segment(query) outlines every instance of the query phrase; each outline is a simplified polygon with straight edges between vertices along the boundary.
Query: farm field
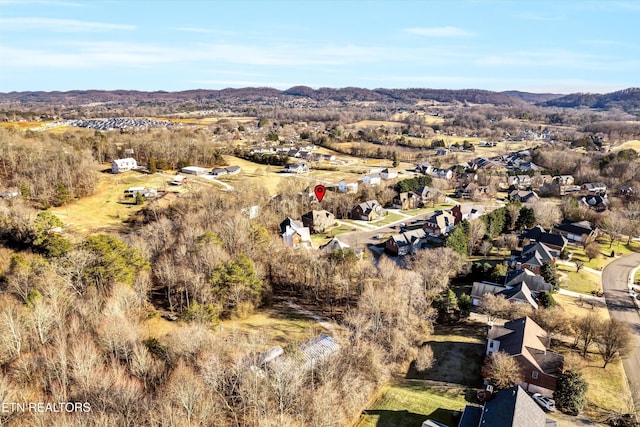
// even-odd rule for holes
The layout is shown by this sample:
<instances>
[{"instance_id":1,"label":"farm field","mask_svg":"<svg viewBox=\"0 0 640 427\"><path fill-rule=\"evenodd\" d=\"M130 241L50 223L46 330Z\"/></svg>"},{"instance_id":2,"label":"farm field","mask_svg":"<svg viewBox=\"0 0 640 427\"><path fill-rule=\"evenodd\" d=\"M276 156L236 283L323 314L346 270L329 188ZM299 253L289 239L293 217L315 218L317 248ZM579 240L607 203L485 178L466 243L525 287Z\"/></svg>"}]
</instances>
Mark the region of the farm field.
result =
<instances>
[{"instance_id":1,"label":"farm field","mask_svg":"<svg viewBox=\"0 0 640 427\"><path fill-rule=\"evenodd\" d=\"M122 222L142 207L134 205L132 199L123 199L123 191L132 186L142 186L159 190L168 188L169 177L158 174L150 175L131 171L115 175L108 173L101 173L93 195L71 202L65 206L51 208L50 211L60 218L68 226L68 230L82 234L112 230L118 230L123 226ZM171 187L171 191L184 192L189 190L185 187Z\"/></svg>"}]
</instances>

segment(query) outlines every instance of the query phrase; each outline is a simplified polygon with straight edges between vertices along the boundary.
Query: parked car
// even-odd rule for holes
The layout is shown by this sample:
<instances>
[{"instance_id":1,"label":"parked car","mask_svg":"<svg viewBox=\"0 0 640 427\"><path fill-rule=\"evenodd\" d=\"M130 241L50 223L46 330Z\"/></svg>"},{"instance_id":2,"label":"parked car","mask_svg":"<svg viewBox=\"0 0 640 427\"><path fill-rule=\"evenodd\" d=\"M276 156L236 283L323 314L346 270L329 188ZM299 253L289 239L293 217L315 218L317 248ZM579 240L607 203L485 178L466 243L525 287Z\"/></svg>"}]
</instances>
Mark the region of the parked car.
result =
<instances>
[{"instance_id":1,"label":"parked car","mask_svg":"<svg viewBox=\"0 0 640 427\"><path fill-rule=\"evenodd\" d=\"M548 398L544 396L539 393L534 393L532 396L533 400L540 406L548 411L555 411L555 404L553 400Z\"/></svg>"}]
</instances>

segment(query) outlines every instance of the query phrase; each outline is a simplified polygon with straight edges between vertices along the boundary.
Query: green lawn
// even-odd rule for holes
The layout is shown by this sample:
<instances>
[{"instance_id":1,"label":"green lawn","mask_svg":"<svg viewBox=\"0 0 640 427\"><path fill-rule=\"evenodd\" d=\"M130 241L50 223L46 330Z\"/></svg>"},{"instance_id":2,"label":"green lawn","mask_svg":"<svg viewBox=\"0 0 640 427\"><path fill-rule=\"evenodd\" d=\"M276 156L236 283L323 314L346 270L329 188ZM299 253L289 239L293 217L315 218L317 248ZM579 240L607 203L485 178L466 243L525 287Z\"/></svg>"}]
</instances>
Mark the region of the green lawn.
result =
<instances>
[{"instance_id":1,"label":"green lawn","mask_svg":"<svg viewBox=\"0 0 640 427\"><path fill-rule=\"evenodd\" d=\"M616 256L623 256L631 253L640 251L640 244L637 242L632 242L628 245L624 242L615 243L610 247L608 242L603 241L599 241L601 248L601 253L598 258L595 258L589 261L585 254L584 249L580 246L568 245L567 248L572 254L572 261L579 260L584 262L584 266L599 270L601 270L609 263L616 258L610 257L611 252L614 251Z\"/></svg>"},{"instance_id":2,"label":"green lawn","mask_svg":"<svg viewBox=\"0 0 640 427\"><path fill-rule=\"evenodd\" d=\"M425 208L408 210L403 210L402 213L413 216L427 213L436 211L437 210L443 210L448 209L456 205L452 204L448 203L450 204L438 204L434 206L436 207L430 207L430 206Z\"/></svg>"},{"instance_id":3,"label":"green lawn","mask_svg":"<svg viewBox=\"0 0 640 427\"><path fill-rule=\"evenodd\" d=\"M358 427L420 427L423 421L427 419L432 419L451 426L455 425L454 411L460 411L468 403L464 396L473 396L474 391L460 387L428 386L421 381L403 380L396 383L383 387L379 396L373 404L362 413Z\"/></svg>"},{"instance_id":4,"label":"green lawn","mask_svg":"<svg viewBox=\"0 0 640 427\"><path fill-rule=\"evenodd\" d=\"M566 275L561 282L561 287L570 291L586 294L591 294L591 292L596 290L601 289L601 277L598 275L589 271L582 269L578 272L573 267L562 265L558 265L558 271L562 272Z\"/></svg>"},{"instance_id":5,"label":"green lawn","mask_svg":"<svg viewBox=\"0 0 640 427\"><path fill-rule=\"evenodd\" d=\"M373 221L370 223L376 226L380 226L387 225L394 222L400 221L407 218L405 218L405 217L393 212L388 212L388 214L383 218L379 220Z\"/></svg>"}]
</instances>

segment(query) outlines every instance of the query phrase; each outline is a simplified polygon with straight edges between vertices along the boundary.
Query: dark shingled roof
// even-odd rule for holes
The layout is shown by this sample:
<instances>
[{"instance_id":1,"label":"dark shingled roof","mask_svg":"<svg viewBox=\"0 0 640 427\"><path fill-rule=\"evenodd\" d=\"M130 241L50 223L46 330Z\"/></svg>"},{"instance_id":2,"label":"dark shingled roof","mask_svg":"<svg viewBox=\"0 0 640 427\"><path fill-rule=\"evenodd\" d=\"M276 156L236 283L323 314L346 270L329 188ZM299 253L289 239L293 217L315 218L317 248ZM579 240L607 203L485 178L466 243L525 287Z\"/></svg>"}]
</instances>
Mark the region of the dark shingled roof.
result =
<instances>
[{"instance_id":1,"label":"dark shingled roof","mask_svg":"<svg viewBox=\"0 0 640 427\"><path fill-rule=\"evenodd\" d=\"M495 394L492 399L486 402L482 408L470 405L466 406L459 423L457 427L550 427L557 426L557 422L546 418L544 411L537 405L521 386L517 385L512 387L502 390Z\"/></svg>"}]
</instances>

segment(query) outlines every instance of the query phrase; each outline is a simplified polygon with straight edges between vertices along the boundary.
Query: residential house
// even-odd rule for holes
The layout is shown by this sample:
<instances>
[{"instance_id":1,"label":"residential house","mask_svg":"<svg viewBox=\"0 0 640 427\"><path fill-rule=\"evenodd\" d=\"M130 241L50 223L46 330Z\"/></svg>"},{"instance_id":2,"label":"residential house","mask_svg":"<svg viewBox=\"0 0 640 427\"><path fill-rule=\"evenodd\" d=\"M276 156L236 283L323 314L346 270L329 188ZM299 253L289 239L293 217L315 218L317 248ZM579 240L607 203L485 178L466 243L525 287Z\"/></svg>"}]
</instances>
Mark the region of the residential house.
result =
<instances>
[{"instance_id":1,"label":"residential house","mask_svg":"<svg viewBox=\"0 0 640 427\"><path fill-rule=\"evenodd\" d=\"M535 297L525 282L520 282L512 286L503 286L495 283L487 282L474 282L472 288L471 293L472 305L476 306L480 305L482 301L487 294L498 295L503 296L508 302L515 303L529 304L533 309L537 309L538 305Z\"/></svg>"},{"instance_id":2,"label":"residential house","mask_svg":"<svg viewBox=\"0 0 640 427\"><path fill-rule=\"evenodd\" d=\"M540 292L548 292L552 290L552 285L546 282L543 277L534 273L527 269L521 270L509 270L506 275L505 280L505 287L511 287L523 282L525 283L535 297L537 297Z\"/></svg>"},{"instance_id":3,"label":"residential house","mask_svg":"<svg viewBox=\"0 0 640 427\"><path fill-rule=\"evenodd\" d=\"M525 230L519 237L521 245L526 240L533 242L538 242L542 243L552 250L556 251L559 253L564 250L568 242L566 238L563 235L546 232L542 226L538 225L528 230Z\"/></svg>"},{"instance_id":4,"label":"residential house","mask_svg":"<svg viewBox=\"0 0 640 427\"><path fill-rule=\"evenodd\" d=\"M325 210L312 210L302 215L302 222L303 226L308 227L312 233L323 233L335 224L335 218L333 214Z\"/></svg>"},{"instance_id":5,"label":"residential house","mask_svg":"<svg viewBox=\"0 0 640 427\"><path fill-rule=\"evenodd\" d=\"M483 407L468 405L465 407L457 427L558 427L557 421L546 418L545 412L541 408L520 385L515 386L501 390L484 402Z\"/></svg>"},{"instance_id":6,"label":"residential house","mask_svg":"<svg viewBox=\"0 0 640 427\"><path fill-rule=\"evenodd\" d=\"M489 325L486 354L502 351L514 357L522 369L524 380L520 385L528 392L537 392L550 397L556 387L556 379L562 371L564 363L564 356L549 350L551 340L548 334L538 325L528 317L524 317L505 323L503 327Z\"/></svg>"},{"instance_id":7,"label":"residential house","mask_svg":"<svg viewBox=\"0 0 640 427\"><path fill-rule=\"evenodd\" d=\"M586 195L582 195L577 197L578 202L580 205L596 211L597 212L601 212L605 211L610 207L610 203L606 194L602 195L596 194L590 194Z\"/></svg>"},{"instance_id":8,"label":"residential house","mask_svg":"<svg viewBox=\"0 0 640 427\"><path fill-rule=\"evenodd\" d=\"M560 224L553 226L552 232L562 235L570 241L579 242L584 242L584 236L596 238L599 230L588 221L573 222L569 220L563 220Z\"/></svg>"},{"instance_id":9,"label":"residential house","mask_svg":"<svg viewBox=\"0 0 640 427\"><path fill-rule=\"evenodd\" d=\"M398 209L405 210L414 209L418 208L421 202L421 198L417 193L413 192L404 192L400 193L394 197L392 203L393 207Z\"/></svg>"},{"instance_id":10,"label":"residential house","mask_svg":"<svg viewBox=\"0 0 640 427\"><path fill-rule=\"evenodd\" d=\"M240 173L241 171L241 167L239 166L230 166L224 169L226 169L228 175L235 175Z\"/></svg>"},{"instance_id":11,"label":"residential house","mask_svg":"<svg viewBox=\"0 0 640 427\"><path fill-rule=\"evenodd\" d=\"M527 269L539 275L542 267L545 263L555 264L558 253L555 251L551 251L545 244L538 242L534 242L524 247L519 257L512 257L510 264L517 269Z\"/></svg>"},{"instance_id":12,"label":"residential house","mask_svg":"<svg viewBox=\"0 0 640 427\"><path fill-rule=\"evenodd\" d=\"M358 183L357 179L353 178L355 179L345 179L339 182L338 185L338 191L344 193L357 193L358 189Z\"/></svg>"},{"instance_id":13,"label":"residential house","mask_svg":"<svg viewBox=\"0 0 640 427\"><path fill-rule=\"evenodd\" d=\"M606 193L607 189L606 185L605 184L600 182L595 182L597 183L588 183L582 184L580 188L581 188L582 191L586 191L592 194L602 194Z\"/></svg>"},{"instance_id":14,"label":"residential house","mask_svg":"<svg viewBox=\"0 0 640 427\"><path fill-rule=\"evenodd\" d=\"M430 175L435 178L445 179L449 180L453 178L453 171L448 169L435 168L431 171Z\"/></svg>"},{"instance_id":15,"label":"residential house","mask_svg":"<svg viewBox=\"0 0 640 427\"><path fill-rule=\"evenodd\" d=\"M488 193L488 187L484 186L480 186L472 182L458 188L455 195L457 198L472 199L483 198L490 197Z\"/></svg>"},{"instance_id":16,"label":"residential house","mask_svg":"<svg viewBox=\"0 0 640 427\"><path fill-rule=\"evenodd\" d=\"M485 214L486 210L485 210L484 206L479 205L465 204L459 204L450 209L451 213L455 218L455 224L457 224L464 219L471 221Z\"/></svg>"},{"instance_id":17,"label":"residential house","mask_svg":"<svg viewBox=\"0 0 640 427\"><path fill-rule=\"evenodd\" d=\"M228 173L228 171L224 168L215 168L211 170L210 174L217 177L227 175Z\"/></svg>"},{"instance_id":18,"label":"residential house","mask_svg":"<svg viewBox=\"0 0 640 427\"><path fill-rule=\"evenodd\" d=\"M425 174L425 175L430 174L433 168L430 164L423 162L416 166L415 172Z\"/></svg>"},{"instance_id":19,"label":"residential house","mask_svg":"<svg viewBox=\"0 0 640 427\"><path fill-rule=\"evenodd\" d=\"M508 176L507 179L507 184L510 186L514 186L520 188L524 188L528 187L532 185L532 181L530 176L526 175L516 175L514 176Z\"/></svg>"},{"instance_id":20,"label":"residential house","mask_svg":"<svg viewBox=\"0 0 640 427\"><path fill-rule=\"evenodd\" d=\"M450 150L443 148L440 148L436 149L436 155L439 156L445 156L449 154Z\"/></svg>"},{"instance_id":21,"label":"residential house","mask_svg":"<svg viewBox=\"0 0 640 427\"><path fill-rule=\"evenodd\" d=\"M416 229L403 232L403 233L392 235L385 243L385 249L392 254L397 256L401 256L414 253L423 247L427 242L428 235L426 231L422 229Z\"/></svg>"},{"instance_id":22,"label":"residential house","mask_svg":"<svg viewBox=\"0 0 640 427\"><path fill-rule=\"evenodd\" d=\"M549 184L553 183L553 179L551 175L535 175L531 177L531 183L532 187L539 188L547 184Z\"/></svg>"},{"instance_id":23,"label":"residential house","mask_svg":"<svg viewBox=\"0 0 640 427\"><path fill-rule=\"evenodd\" d=\"M394 179L398 177L398 172L394 170L388 168L384 168L380 173L380 177L384 180L389 180Z\"/></svg>"},{"instance_id":24,"label":"residential house","mask_svg":"<svg viewBox=\"0 0 640 427\"><path fill-rule=\"evenodd\" d=\"M429 219L427 219L424 225L424 230L431 235L435 236L439 236L447 234L451 231L456 223L454 215L448 211L437 210Z\"/></svg>"},{"instance_id":25,"label":"residential house","mask_svg":"<svg viewBox=\"0 0 640 427\"><path fill-rule=\"evenodd\" d=\"M309 172L309 168L307 164L305 163L294 163L290 164L286 164L284 171L287 173L305 173Z\"/></svg>"},{"instance_id":26,"label":"residential house","mask_svg":"<svg viewBox=\"0 0 640 427\"><path fill-rule=\"evenodd\" d=\"M557 176L553 176L553 182L562 186L567 186L574 185L575 180L573 176L571 175L561 175Z\"/></svg>"},{"instance_id":27,"label":"residential house","mask_svg":"<svg viewBox=\"0 0 640 427\"><path fill-rule=\"evenodd\" d=\"M319 250L326 252L332 252L337 250L341 251L349 249L350 247L349 245L341 241L336 237L332 239L319 247Z\"/></svg>"},{"instance_id":28,"label":"residential house","mask_svg":"<svg viewBox=\"0 0 640 427\"><path fill-rule=\"evenodd\" d=\"M122 159L116 159L112 161L111 166L112 174L116 174L135 169L139 166L134 158L124 158Z\"/></svg>"},{"instance_id":29,"label":"residential house","mask_svg":"<svg viewBox=\"0 0 640 427\"><path fill-rule=\"evenodd\" d=\"M534 202L540 199L534 191L514 190L509 193L509 200L513 201L517 200L523 203Z\"/></svg>"},{"instance_id":30,"label":"residential house","mask_svg":"<svg viewBox=\"0 0 640 427\"><path fill-rule=\"evenodd\" d=\"M541 169L540 166L539 166L534 163L530 161L525 161L527 162L521 162L518 167L518 170L523 171L537 171Z\"/></svg>"},{"instance_id":31,"label":"residential house","mask_svg":"<svg viewBox=\"0 0 640 427\"><path fill-rule=\"evenodd\" d=\"M362 180L363 184L374 186L380 185L381 181L381 175L379 174L369 174L364 176Z\"/></svg>"},{"instance_id":32,"label":"residential house","mask_svg":"<svg viewBox=\"0 0 640 427\"><path fill-rule=\"evenodd\" d=\"M418 195L419 199L418 207L422 207L428 203L438 203L444 200L445 196L443 192L435 188L426 186L418 189L414 192Z\"/></svg>"},{"instance_id":33,"label":"residential house","mask_svg":"<svg viewBox=\"0 0 640 427\"><path fill-rule=\"evenodd\" d=\"M350 215L352 219L357 219L367 221L372 221L381 217L384 215L384 211L380 203L376 200L370 200L359 204L352 209Z\"/></svg>"},{"instance_id":34,"label":"residential house","mask_svg":"<svg viewBox=\"0 0 640 427\"><path fill-rule=\"evenodd\" d=\"M304 226L301 221L297 221L287 217L280 225L280 233L284 243L288 246L295 248L311 248L310 228Z\"/></svg>"}]
</instances>

